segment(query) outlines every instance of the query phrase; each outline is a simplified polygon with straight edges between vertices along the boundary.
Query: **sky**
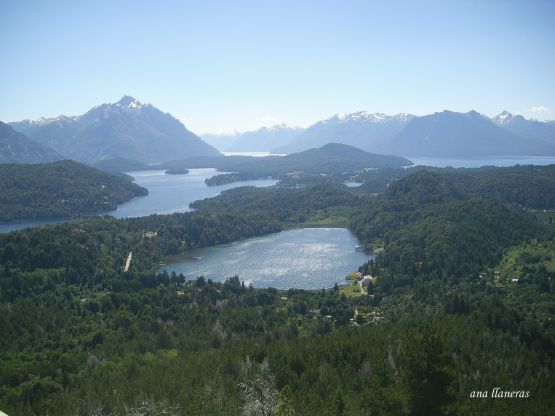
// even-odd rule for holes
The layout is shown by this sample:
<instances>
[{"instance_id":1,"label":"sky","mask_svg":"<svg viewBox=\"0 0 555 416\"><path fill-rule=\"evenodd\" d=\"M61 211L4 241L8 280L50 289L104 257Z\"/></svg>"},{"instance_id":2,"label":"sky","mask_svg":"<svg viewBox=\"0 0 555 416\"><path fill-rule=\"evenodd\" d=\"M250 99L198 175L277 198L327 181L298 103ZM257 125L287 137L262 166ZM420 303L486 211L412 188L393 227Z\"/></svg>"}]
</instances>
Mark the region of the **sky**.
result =
<instances>
[{"instance_id":1,"label":"sky","mask_svg":"<svg viewBox=\"0 0 555 416\"><path fill-rule=\"evenodd\" d=\"M526 0L396 1L315 0L245 1L144 1L138 0L48 1L0 0L0 56L0 120L5 122L31 118L81 114L102 103L117 101L126 94L174 115L196 134L249 129L280 123L306 126L339 112L349 113L361 110L394 114L402 112L423 115L446 109L465 112L473 109L492 117L504 110L542 120L555 118L555 1Z\"/></svg>"}]
</instances>

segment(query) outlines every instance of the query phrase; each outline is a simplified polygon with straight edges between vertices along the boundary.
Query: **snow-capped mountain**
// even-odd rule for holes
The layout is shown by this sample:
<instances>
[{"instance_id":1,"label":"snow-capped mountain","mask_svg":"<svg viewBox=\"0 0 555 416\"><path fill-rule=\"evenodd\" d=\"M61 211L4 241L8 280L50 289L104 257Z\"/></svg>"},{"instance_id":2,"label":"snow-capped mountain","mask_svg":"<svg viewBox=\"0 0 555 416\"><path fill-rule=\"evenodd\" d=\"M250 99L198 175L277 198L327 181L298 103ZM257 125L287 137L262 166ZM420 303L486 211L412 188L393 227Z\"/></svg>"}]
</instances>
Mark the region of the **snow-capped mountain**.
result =
<instances>
[{"instance_id":1,"label":"snow-capped mountain","mask_svg":"<svg viewBox=\"0 0 555 416\"><path fill-rule=\"evenodd\" d=\"M312 125L287 145L274 149L275 153L289 153L317 147L330 142L344 143L367 151L404 156L459 157L476 157L496 155L555 155L555 122L541 122L534 120L527 120L523 117L505 111L492 119L475 111L464 113L445 111L419 117L403 113L392 115L361 111L349 114L340 113Z\"/></svg>"},{"instance_id":2,"label":"snow-capped mountain","mask_svg":"<svg viewBox=\"0 0 555 416\"><path fill-rule=\"evenodd\" d=\"M543 122L536 120L524 118L522 115L514 115L504 110L502 113L492 118L493 122L510 132L529 139L539 139L548 142L555 143L555 122Z\"/></svg>"},{"instance_id":3,"label":"snow-capped mountain","mask_svg":"<svg viewBox=\"0 0 555 416\"><path fill-rule=\"evenodd\" d=\"M511 155L534 155L555 154L555 146L551 146L542 140L532 138L528 139L510 130L506 127L517 118L505 112L492 119L475 111L464 113L445 111L412 119L399 133L378 150L385 152L389 152L405 156L460 157L473 157Z\"/></svg>"},{"instance_id":4,"label":"snow-capped mountain","mask_svg":"<svg viewBox=\"0 0 555 416\"><path fill-rule=\"evenodd\" d=\"M339 113L329 118L322 121L322 123L326 124L336 123L340 124L343 123L347 123L357 121L361 121L377 123L385 123L395 121L405 122L413 118L415 116L408 114L404 113L400 113L392 116L381 113L372 113L365 111L358 111L358 112L347 114L343 113Z\"/></svg>"},{"instance_id":5,"label":"snow-capped mountain","mask_svg":"<svg viewBox=\"0 0 555 416\"><path fill-rule=\"evenodd\" d=\"M97 106L80 116L69 117L63 116L49 119L25 120L21 122L9 123L12 127L40 143L53 149L67 158L89 163L95 163L101 160L119 157L149 163L154 163L186 158L194 156L216 156L220 154L217 150L205 143L197 136L185 128L183 124L169 114L161 111L150 104L143 104L129 96L125 96L116 103Z\"/></svg>"},{"instance_id":6,"label":"snow-capped mountain","mask_svg":"<svg viewBox=\"0 0 555 416\"><path fill-rule=\"evenodd\" d=\"M402 113L392 116L379 113L370 113L365 110L348 114L340 113L316 123L309 127L301 134L286 145L273 149L277 153L289 153L322 146L327 143L336 142L351 145L369 151L375 151L378 146L390 139L402 129L414 116L409 114Z\"/></svg>"},{"instance_id":7,"label":"snow-capped mountain","mask_svg":"<svg viewBox=\"0 0 555 416\"><path fill-rule=\"evenodd\" d=\"M500 155L509 149L519 152L519 138L499 127L488 118L475 111L463 113L448 111L443 111L429 115L415 118L408 123L403 130L382 147L383 150L400 154L414 156L459 157L470 157L484 155Z\"/></svg>"},{"instance_id":8,"label":"snow-capped mountain","mask_svg":"<svg viewBox=\"0 0 555 416\"><path fill-rule=\"evenodd\" d=\"M511 113L507 111L504 111L492 118L492 121L496 124L500 126L504 126L503 125L511 122L512 121L514 117Z\"/></svg>"}]
</instances>

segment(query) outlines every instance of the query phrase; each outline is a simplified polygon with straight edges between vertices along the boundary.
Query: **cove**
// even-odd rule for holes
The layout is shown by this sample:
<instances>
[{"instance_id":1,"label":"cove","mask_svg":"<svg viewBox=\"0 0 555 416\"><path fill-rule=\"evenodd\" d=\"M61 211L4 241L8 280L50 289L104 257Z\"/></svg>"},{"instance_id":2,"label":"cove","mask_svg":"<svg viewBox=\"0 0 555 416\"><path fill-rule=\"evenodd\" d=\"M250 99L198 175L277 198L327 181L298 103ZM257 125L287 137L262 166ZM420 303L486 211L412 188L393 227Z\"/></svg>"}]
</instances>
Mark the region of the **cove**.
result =
<instances>
[{"instance_id":1,"label":"cove","mask_svg":"<svg viewBox=\"0 0 555 416\"><path fill-rule=\"evenodd\" d=\"M162 266L159 272L183 274L186 279L195 279L199 276L216 281L223 281L227 278L236 275L248 285L259 288L270 287L281 289L297 288L310 290L333 287L335 283L346 283L345 277L374 256L361 252L358 240L349 230L342 228L303 228L290 230L222 245L208 247L190 251L185 259Z\"/></svg>"},{"instance_id":2,"label":"cove","mask_svg":"<svg viewBox=\"0 0 555 416\"><path fill-rule=\"evenodd\" d=\"M225 173L212 168L190 169L188 174L167 175L163 170L128 172L134 179L135 183L148 189L149 193L147 196L136 198L119 206L116 211L108 213L117 218L138 217L156 214L167 214L190 211L189 204L193 201L216 196L228 189L243 186L270 186L276 184L278 180L267 179L236 182L217 186L206 186L205 180L217 174Z\"/></svg>"}]
</instances>

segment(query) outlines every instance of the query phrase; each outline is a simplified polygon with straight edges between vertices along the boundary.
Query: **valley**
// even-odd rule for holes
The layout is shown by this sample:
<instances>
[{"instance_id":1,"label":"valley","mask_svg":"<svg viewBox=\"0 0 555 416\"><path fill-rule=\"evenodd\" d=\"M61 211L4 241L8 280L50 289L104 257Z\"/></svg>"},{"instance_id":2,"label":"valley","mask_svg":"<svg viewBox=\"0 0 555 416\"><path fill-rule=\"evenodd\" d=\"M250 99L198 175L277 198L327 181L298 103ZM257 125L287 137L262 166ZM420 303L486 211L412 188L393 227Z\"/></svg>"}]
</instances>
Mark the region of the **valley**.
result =
<instances>
[{"instance_id":1,"label":"valley","mask_svg":"<svg viewBox=\"0 0 555 416\"><path fill-rule=\"evenodd\" d=\"M555 14L554 0L501 1L291 1L87 1L0 1L2 61L0 71L0 416L547 416L555 410Z\"/></svg>"},{"instance_id":2,"label":"valley","mask_svg":"<svg viewBox=\"0 0 555 416\"><path fill-rule=\"evenodd\" d=\"M495 366L495 382L509 386L522 384L533 393L537 411L551 407L552 382L543 369L554 351L555 330L550 320L554 292L550 259L554 229L548 215L537 216L536 210L555 208L545 196L554 185L553 167L515 167L505 168L457 169L412 167L395 179L398 168L382 168L359 176L365 183L358 187L345 187L343 171L297 186L236 187L220 193L203 182L214 170L192 168L187 175L165 175L163 170L134 173L137 183L150 189L149 195L155 207L162 207L163 196L192 194L180 185L189 181L212 193L190 203L193 211L151 216L146 205L124 218L102 217L14 232L0 236L0 290L5 307L0 324L4 338L0 342L2 363L0 406L16 414L35 414L44 410L61 415L98 409L122 410L141 400L152 409L177 409L185 413L238 414L246 401L236 383L267 383L272 404L293 409L296 414L312 414L338 408L338 399L352 414L363 408L385 409L400 405L399 397L412 397L411 408L429 405L470 412L506 413L503 401L494 406L460 399L474 385L467 376L482 368L481 383L489 384L493 373L485 372L486 364ZM336 287L353 271L373 279L363 290ZM424 351L436 363L432 368L413 367L414 359ZM376 193L365 190L377 175L390 184ZM223 390L222 396L197 395L197 384ZM428 376L430 396L410 383ZM527 412L529 402L512 404L512 411ZM371 396L355 387L367 383L374 385ZM376 255L365 254L358 246L375 249ZM383 361L379 374L367 369ZM35 369L32 378L24 377L26 367ZM139 399L147 392L157 398ZM157 186L168 192L157 196ZM504 362L494 360L502 352ZM475 348L485 342L489 348Z\"/></svg>"}]
</instances>

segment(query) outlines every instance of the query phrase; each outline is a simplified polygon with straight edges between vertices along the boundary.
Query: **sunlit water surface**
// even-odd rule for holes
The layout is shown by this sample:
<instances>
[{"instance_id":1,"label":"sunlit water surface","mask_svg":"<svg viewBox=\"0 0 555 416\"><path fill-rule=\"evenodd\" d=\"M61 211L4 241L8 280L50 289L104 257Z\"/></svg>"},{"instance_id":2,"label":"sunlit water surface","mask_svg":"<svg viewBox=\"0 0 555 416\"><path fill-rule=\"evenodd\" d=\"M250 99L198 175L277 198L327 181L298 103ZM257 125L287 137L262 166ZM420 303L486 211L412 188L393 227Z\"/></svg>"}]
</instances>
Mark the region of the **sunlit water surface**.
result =
<instances>
[{"instance_id":1,"label":"sunlit water surface","mask_svg":"<svg viewBox=\"0 0 555 416\"><path fill-rule=\"evenodd\" d=\"M317 289L333 287L335 283L345 283L345 277L367 261L372 257L362 251L356 238L349 230L341 228L305 228L290 230L222 245L204 248L191 251L186 259L162 266L160 271L180 273L187 279L194 279L199 276L216 281L223 281L227 278L236 275L247 284L251 284L255 287L272 287L280 289L296 288L303 289Z\"/></svg>"}]
</instances>

